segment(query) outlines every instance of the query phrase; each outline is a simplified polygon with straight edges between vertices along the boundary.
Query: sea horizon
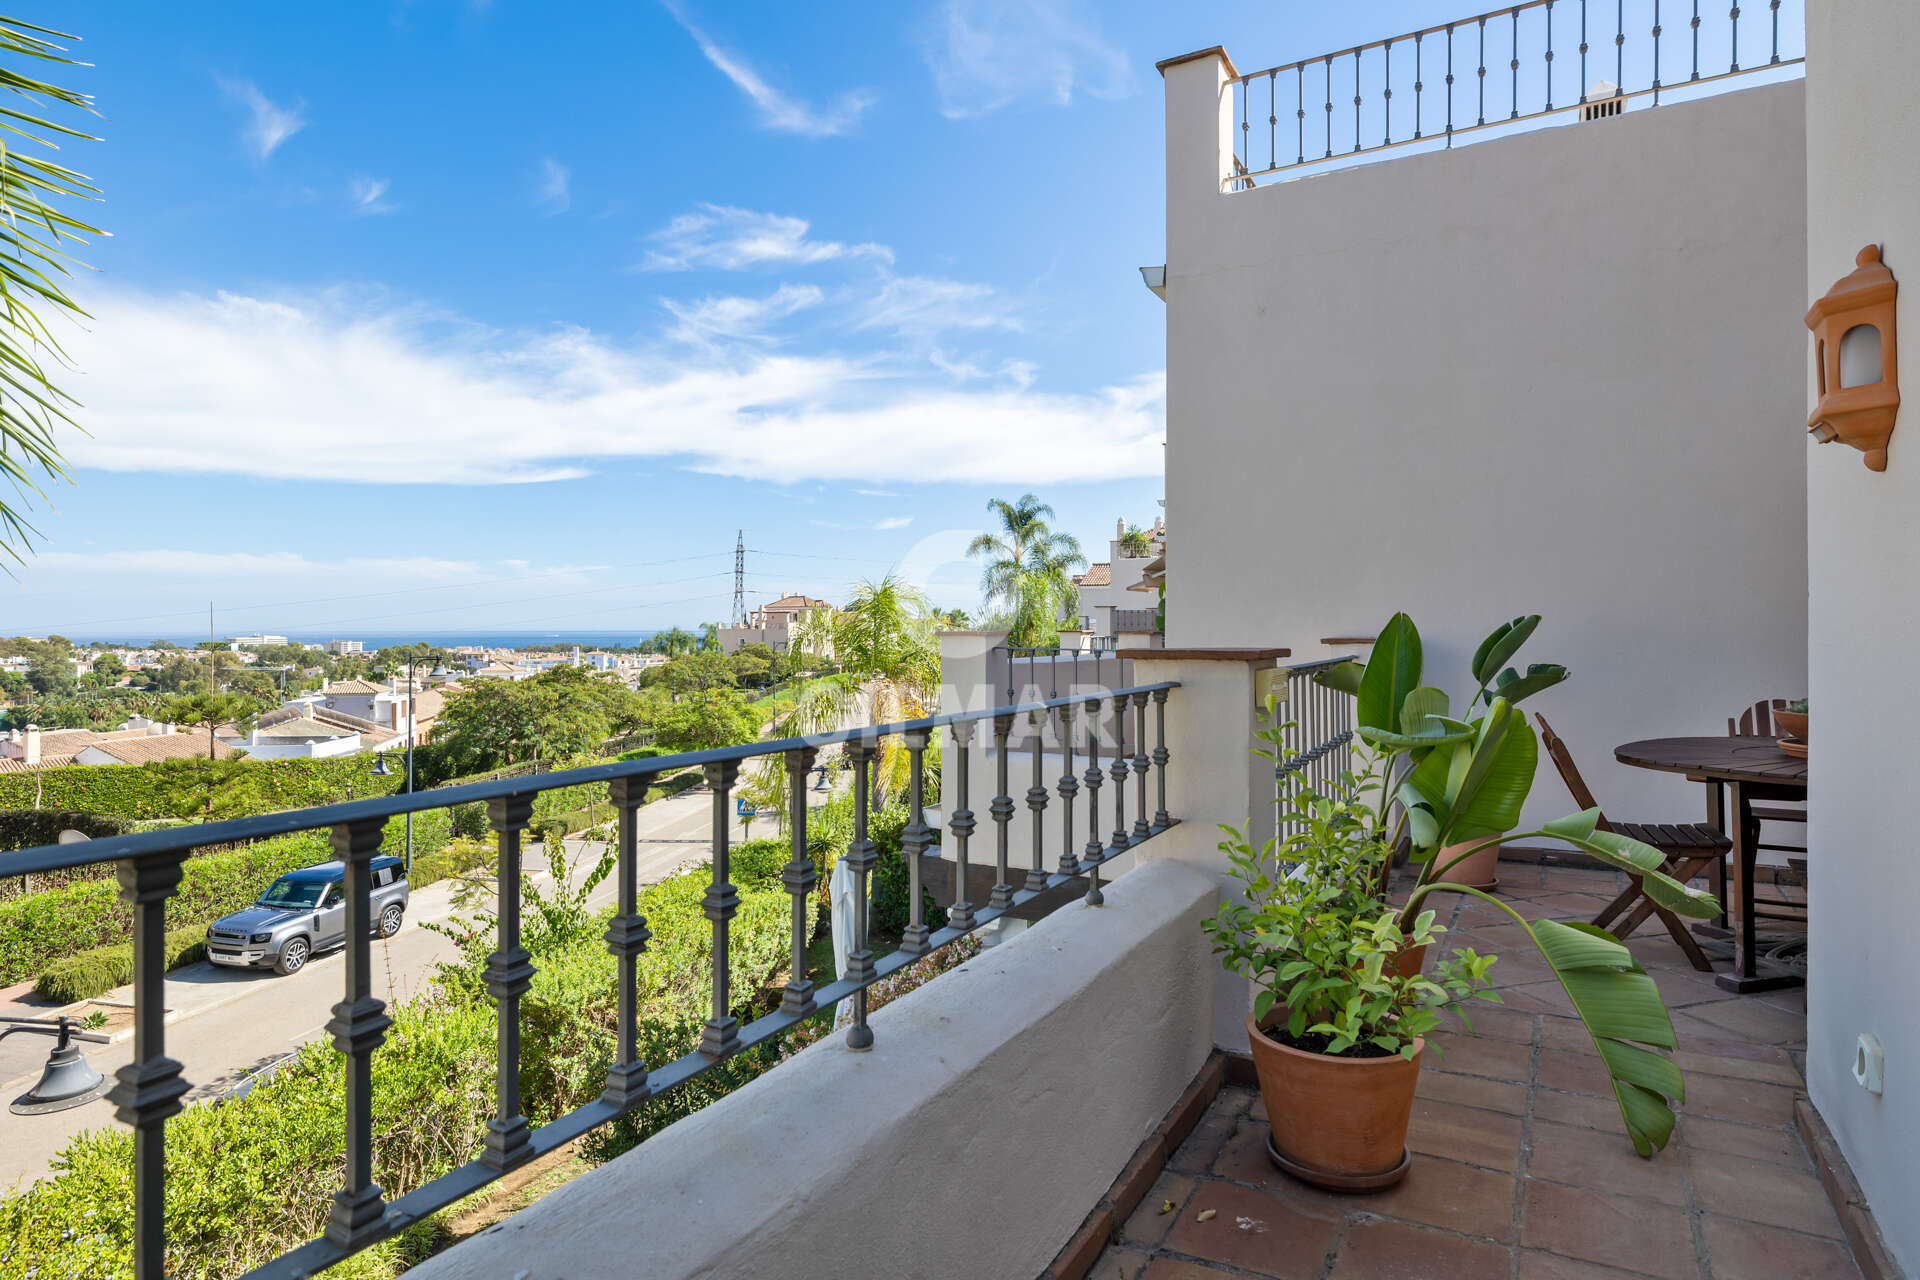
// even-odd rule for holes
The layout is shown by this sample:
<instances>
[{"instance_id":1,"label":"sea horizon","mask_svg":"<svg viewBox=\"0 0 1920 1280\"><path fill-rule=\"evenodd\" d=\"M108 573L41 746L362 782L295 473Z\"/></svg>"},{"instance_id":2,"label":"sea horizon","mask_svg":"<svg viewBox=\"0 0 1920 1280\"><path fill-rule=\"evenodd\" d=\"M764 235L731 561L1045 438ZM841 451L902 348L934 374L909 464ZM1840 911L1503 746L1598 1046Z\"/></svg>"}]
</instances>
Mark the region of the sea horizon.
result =
<instances>
[{"instance_id":1,"label":"sea horizon","mask_svg":"<svg viewBox=\"0 0 1920 1280\"><path fill-rule=\"evenodd\" d=\"M601 630L589 629L555 630L540 629L349 632L245 632L249 634L286 635L288 640L314 646L333 640L353 640L361 642L368 653L384 648L421 642L446 649L466 645L520 649L536 646L578 645L583 649L636 646L665 628L647 629ZM144 647L161 638L186 649L207 640L206 634L175 633L136 637L121 635L71 635L67 637L79 646L100 643L119 646ZM218 638L225 640L238 633L228 633Z\"/></svg>"}]
</instances>

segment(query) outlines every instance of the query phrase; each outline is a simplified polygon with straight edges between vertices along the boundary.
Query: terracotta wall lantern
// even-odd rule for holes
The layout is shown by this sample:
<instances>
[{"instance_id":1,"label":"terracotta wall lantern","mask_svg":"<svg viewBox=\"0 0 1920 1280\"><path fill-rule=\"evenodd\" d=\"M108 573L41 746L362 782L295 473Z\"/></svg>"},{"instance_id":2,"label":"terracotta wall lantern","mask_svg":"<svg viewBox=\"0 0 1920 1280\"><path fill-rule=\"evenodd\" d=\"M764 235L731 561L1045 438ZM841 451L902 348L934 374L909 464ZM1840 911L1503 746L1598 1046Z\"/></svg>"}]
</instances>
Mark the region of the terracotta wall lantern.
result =
<instances>
[{"instance_id":1,"label":"terracotta wall lantern","mask_svg":"<svg viewBox=\"0 0 1920 1280\"><path fill-rule=\"evenodd\" d=\"M1868 245L1856 255L1856 269L1840 280L1810 308L1804 320L1815 336L1818 400L1808 420L1810 433L1822 444L1837 439L1865 452L1865 466L1877 472L1887 468L1887 447L1899 404L1894 320L1897 282L1882 261L1878 245Z\"/></svg>"}]
</instances>

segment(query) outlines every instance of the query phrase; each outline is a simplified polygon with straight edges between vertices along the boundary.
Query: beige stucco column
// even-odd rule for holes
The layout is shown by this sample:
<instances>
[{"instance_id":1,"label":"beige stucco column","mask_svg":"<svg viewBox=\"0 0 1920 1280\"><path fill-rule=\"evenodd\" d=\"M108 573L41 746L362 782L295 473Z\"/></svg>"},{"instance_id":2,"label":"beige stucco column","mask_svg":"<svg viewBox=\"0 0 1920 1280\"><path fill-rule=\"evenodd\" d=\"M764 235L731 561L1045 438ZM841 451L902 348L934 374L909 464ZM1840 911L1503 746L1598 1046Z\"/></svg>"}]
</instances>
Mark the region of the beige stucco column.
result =
<instances>
[{"instance_id":1,"label":"beige stucco column","mask_svg":"<svg viewBox=\"0 0 1920 1280\"><path fill-rule=\"evenodd\" d=\"M1276 819L1273 762L1254 755L1261 671L1274 669L1289 649L1140 649L1121 651L1120 657L1132 659L1133 682L1138 686L1174 680L1180 684L1166 702L1167 808L1180 824L1142 845L1136 856L1143 862L1177 860L1207 873L1219 883L1223 897L1235 891L1221 843L1221 824L1247 830L1256 847L1274 835ZM1249 1051L1244 1025L1252 1001L1249 984L1219 969L1214 978L1213 1038L1216 1046L1242 1053ZM1150 723L1148 741L1151 747L1156 726Z\"/></svg>"}]
</instances>

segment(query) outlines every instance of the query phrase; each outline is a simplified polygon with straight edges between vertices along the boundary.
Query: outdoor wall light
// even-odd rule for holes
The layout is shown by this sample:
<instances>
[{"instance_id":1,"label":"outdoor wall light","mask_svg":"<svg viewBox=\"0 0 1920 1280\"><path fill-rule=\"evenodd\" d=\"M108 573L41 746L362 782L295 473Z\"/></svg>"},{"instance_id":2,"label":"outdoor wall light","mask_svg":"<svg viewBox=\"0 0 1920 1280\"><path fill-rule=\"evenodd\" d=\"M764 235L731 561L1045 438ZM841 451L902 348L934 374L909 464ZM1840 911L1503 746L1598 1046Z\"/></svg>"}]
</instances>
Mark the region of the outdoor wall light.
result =
<instances>
[{"instance_id":1,"label":"outdoor wall light","mask_svg":"<svg viewBox=\"0 0 1920 1280\"><path fill-rule=\"evenodd\" d=\"M1166 266L1162 264L1157 266L1141 266L1139 271L1146 287L1158 297L1165 299Z\"/></svg>"},{"instance_id":2,"label":"outdoor wall light","mask_svg":"<svg viewBox=\"0 0 1920 1280\"><path fill-rule=\"evenodd\" d=\"M1867 468L1882 472L1887 466L1887 447L1899 404L1894 319L1898 284L1883 262L1878 245L1868 245L1856 255L1856 269L1840 280L1812 306L1804 319L1816 342L1817 403L1808 420L1809 431L1821 444L1838 439L1864 452Z\"/></svg>"}]
</instances>

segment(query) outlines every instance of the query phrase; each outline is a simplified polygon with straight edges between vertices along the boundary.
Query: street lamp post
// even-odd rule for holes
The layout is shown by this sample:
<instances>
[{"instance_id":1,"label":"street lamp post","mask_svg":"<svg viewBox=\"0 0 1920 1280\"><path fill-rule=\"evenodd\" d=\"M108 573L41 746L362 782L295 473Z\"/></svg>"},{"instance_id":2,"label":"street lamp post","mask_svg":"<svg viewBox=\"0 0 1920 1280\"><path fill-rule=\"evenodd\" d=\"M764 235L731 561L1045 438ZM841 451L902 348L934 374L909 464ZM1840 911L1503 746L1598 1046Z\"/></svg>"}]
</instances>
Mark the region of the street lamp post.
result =
<instances>
[{"instance_id":1,"label":"street lamp post","mask_svg":"<svg viewBox=\"0 0 1920 1280\"><path fill-rule=\"evenodd\" d=\"M412 655L407 658L408 684L407 740L405 751L405 794L412 795L415 789L414 756L417 716L417 688L414 676L416 660ZM405 817L405 870L410 879L413 848L413 814L409 810ZM428 678L444 680L448 674L443 664L437 660ZM384 752L378 756L373 774L377 776L388 776Z\"/></svg>"}]
</instances>

